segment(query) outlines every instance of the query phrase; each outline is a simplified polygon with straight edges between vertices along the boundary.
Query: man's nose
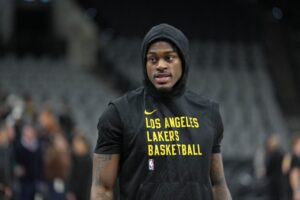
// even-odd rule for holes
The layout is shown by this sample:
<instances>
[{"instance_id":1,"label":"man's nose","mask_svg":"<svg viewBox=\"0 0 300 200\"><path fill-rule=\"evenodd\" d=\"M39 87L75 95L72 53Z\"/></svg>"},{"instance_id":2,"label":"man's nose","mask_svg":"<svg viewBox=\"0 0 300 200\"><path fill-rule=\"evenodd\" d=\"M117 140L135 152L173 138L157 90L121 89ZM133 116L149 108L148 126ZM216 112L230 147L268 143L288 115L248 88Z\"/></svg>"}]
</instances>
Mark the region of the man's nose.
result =
<instances>
[{"instance_id":1,"label":"man's nose","mask_svg":"<svg viewBox=\"0 0 300 200\"><path fill-rule=\"evenodd\" d=\"M156 66L157 70L165 70L167 67L167 63L162 59L160 59L157 64L157 68Z\"/></svg>"}]
</instances>

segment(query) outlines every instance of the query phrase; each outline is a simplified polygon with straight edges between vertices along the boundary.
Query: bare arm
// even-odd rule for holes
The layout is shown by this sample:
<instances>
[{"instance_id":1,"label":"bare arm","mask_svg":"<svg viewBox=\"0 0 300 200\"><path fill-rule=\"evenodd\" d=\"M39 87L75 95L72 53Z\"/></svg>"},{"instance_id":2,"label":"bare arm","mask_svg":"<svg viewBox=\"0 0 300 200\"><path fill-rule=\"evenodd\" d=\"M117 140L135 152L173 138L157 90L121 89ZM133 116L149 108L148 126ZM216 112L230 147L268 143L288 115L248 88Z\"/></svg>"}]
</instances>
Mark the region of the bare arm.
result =
<instances>
[{"instance_id":1,"label":"bare arm","mask_svg":"<svg viewBox=\"0 0 300 200\"><path fill-rule=\"evenodd\" d=\"M91 192L91 200L112 200L113 198L113 193L118 173L118 169L119 161L120 157L119 154L94 154L93 163L93 176Z\"/></svg>"},{"instance_id":2,"label":"bare arm","mask_svg":"<svg viewBox=\"0 0 300 200\"><path fill-rule=\"evenodd\" d=\"M300 169L298 167L294 167L291 169L290 176L290 182L293 193L293 200L299 200L300 198Z\"/></svg>"},{"instance_id":3,"label":"bare arm","mask_svg":"<svg viewBox=\"0 0 300 200\"><path fill-rule=\"evenodd\" d=\"M225 179L223 166L222 157L220 153L213 153L212 156L210 173L211 181L212 181L213 191L214 200L232 200L231 194L230 193Z\"/></svg>"}]
</instances>

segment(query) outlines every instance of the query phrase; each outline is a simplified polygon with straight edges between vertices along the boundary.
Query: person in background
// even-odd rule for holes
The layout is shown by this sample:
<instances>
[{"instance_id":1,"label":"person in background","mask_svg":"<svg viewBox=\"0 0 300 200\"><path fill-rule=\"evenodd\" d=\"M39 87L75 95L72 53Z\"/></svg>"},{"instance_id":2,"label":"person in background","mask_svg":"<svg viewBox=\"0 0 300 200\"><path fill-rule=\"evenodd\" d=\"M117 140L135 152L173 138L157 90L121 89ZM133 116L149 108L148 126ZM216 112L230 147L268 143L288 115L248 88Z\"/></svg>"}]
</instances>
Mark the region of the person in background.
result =
<instances>
[{"instance_id":1,"label":"person in background","mask_svg":"<svg viewBox=\"0 0 300 200\"><path fill-rule=\"evenodd\" d=\"M29 123L37 123L38 111L33 98L30 93L27 93L23 95L24 107L23 115L22 116L22 120Z\"/></svg>"},{"instance_id":2,"label":"person in background","mask_svg":"<svg viewBox=\"0 0 300 200\"><path fill-rule=\"evenodd\" d=\"M284 156L282 164L282 171L284 175L285 179L284 180L284 200L300 200L300 133L296 133L292 135L291 144L291 152L289 152Z\"/></svg>"},{"instance_id":3,"label":"person in background","mask_svg":"<svg viewBox=\"0 0 300 200\"><path fill-rule=\"evenodd\" d=\"M47 196L50 200L64 200L67 198L67 194L69 189L68 181L71 169L72 164L71 159L69 145L66 139L63 134L59 133L53 135L51 142L47 148L44 156L45 172L45 176L47 183L48 187Z\"/></svg>"},{"instance_id":4,"label":"person in background","mask_svg":"<svg viewBox=\"0 0 300 200\"><path fill-rule=\"evenodd\" d=\"M12 182L12 178L13 158L13 153L9 139L9 136L6 128L4 124L0 122L0 200L7 200L12 198L13 197Z\"/></svg>"},{"instance_id":5,"label":"person in background","mask_svg":"<svg viewBox=\"0 0 300 200\"><path fill-rule=\"evenodd\" d=\"M40 141L35 127L30 124L25 124L22 130L20 141L17 142L15 149L15 161L16 159L15 173L19 180L20 184L20 193L18 197L23 200L30 200L34 199L34 197L40 193L39 189L39 185L42 181L43 177L43 159L42 161L43 154Z\"/></svg>"},{"instance_id":6,"label":"person in background","mask_svg":"<svg viewBox=\"0 0 300 200\"><path fill-rule=\"evenodd\" d=\"M63 132L65 136L69 143L73 142L72 141L72 140L74 129L75 124L70 107L65 103L63 103L58 117L58 121Z\"/></svg>"},{"instance_id":7,"label":"person in background","mask_svg":"<svg viewBox=\"0 0 300 200\"><path fill-rule=\"evenodd\" d=\"M265 148L266 154L266 164L265 162L266 170L267 184L268 195L270 200L281 200L283 195L282 192L282 186L283 188L282 182L283 178L282 169L282 161L284 153L282 147L281 148L280 138L278 134L272 134L267 138L266 143L266 150Z\"/></svg>"},{"instance_id":8,"label":"person in background","mask_svg":"<svg viewBox=\"0 0 300 200\"><path fill-rule=\"evenodd\" d=\"M89 200L90 198L90 191L92 176L92 157L90 149L90 143L86 137L86 134L82 133L75 133L75 134L72 141L72 167L70 179L70 191L76 198L76 200Z\"/></svg>"}]
</instances>

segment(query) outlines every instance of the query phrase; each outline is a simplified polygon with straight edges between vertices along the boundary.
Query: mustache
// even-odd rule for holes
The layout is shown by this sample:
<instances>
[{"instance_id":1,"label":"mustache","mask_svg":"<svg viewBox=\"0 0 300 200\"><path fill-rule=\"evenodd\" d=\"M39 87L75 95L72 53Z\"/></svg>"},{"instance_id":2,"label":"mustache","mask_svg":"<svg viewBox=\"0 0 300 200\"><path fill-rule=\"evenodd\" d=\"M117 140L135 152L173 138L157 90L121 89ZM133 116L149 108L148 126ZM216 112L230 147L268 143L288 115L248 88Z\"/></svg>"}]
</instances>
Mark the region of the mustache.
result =
<instances>
[{"instance_id":1,"label":"mustache","mask_svg":"<svg viewBox=\"0 0 300 200\"><path fill-rule=\"evenodd\" d=\"M171 76L173 75L169 72L157 72L154 74L154 78L161 77L166 77Z\"/></svg>"}]
</instances>

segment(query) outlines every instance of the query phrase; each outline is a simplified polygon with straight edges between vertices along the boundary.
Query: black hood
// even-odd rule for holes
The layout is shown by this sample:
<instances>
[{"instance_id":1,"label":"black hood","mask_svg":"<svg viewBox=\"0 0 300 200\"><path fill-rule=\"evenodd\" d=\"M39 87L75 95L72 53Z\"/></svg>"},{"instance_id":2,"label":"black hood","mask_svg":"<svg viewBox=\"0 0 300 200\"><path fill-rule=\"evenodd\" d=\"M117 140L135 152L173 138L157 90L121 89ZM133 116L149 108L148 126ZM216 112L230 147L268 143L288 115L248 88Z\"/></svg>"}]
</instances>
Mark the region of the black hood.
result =
<instances>
[{"instance_id":1,"label":"black hood","mask_svg":"<svg viewBox=\"0 0 300 200\"><path fill-rule=\"evenodd\" d=\"M149 93L155 97L162 98L166 98L175 96L183 94L186 85L188 73L189 65L189 42L186 36L178 29L168 24L163 23L155 26L151 28L144 38L142 44L142 59L144 78L144 84L145 88ZM182 62L183 72L181 77L178 81L174 86L171 91L166 92L166 91L162 92L157 90L153 84L152 84L147 75L146 64L146 56L150 45L156 41L167 41L171 43L176 46L178 52Z\"/></svg>"}]
</instances>

